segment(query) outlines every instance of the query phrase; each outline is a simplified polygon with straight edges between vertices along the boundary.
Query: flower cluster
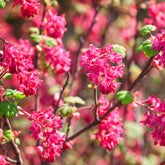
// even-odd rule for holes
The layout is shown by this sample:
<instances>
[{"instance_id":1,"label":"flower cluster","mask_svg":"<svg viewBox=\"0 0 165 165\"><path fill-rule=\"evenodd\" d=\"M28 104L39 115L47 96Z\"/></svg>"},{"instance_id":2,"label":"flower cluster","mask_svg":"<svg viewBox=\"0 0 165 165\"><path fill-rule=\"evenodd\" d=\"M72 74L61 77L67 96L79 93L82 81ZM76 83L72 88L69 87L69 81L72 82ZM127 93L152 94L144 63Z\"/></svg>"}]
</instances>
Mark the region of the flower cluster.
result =
<instances>
[{"instance_id":1,"label":"flower cluster","mask_svg":"<svg viewBox=\"0 0 165 165\"><path fill-rule=\"evenodd\" d=\"M153 132L150 133L154 141L155 146L157 144L159 144L161 146L165 146L165 126L164 128L165 122L165 101L163 102L162 102L157 98L156 98L154 94L153 96L149 97L147 100L142 102L144 104L150 104L147 106L147 110L145 114L145 120L140 122L144 124L144 125L148 125L148 127L153 129Z\"/></svg>"},{"instance_id":2,"label":"flower cluster","mask_svg":"<svg viewBox=\"0 0 165 165\"><path fill-rule=\"evenodd\" d=\"M0 165L8 165L10 163L6 161L5 156L1 155L0 156Z\"/></svg>"},{"instance_id":3,"label":"flower cluster","mask_svg":"<svg viewBox=\"0 0 165 165\"><path fill-rule=\"evenodd\" d=\"M33 17L38 14L38 7L41 5L37 2L40 0L14 0L15 4L14 2L13 8L14 7L19 4L21 4L21 5L20 9L21 7L21 12L23 17L29 17L27 18L32 17Z\"/></svg>"},{"instance_id":4,"label":"flower cluster","mask_svg":"<svg viewBox=\"0 0 165 165\"><path fill-rule=\"evenodd\" d=\"M20 40L20 47L17 47L11 44L7 45L4 46L3 55L1 58L2 63L1 61L0 65L4 68L6 72L10 72L12 74L16 74L18 79L20 83L18 87L18 89L23 90L23 91L26 96L31 95L35 95L36 93L36 88L40 86L41 84L41 79L40 81L38 77L38 73L34 68L33 62L34 54L34 49L29 45L28 41L26 41Z\"/></svg>"},{"instance_id":5,"label":"flower cluster","mask_svg":"<svg viewBox=\"0 0 165 165\"><path fill-rule=\"evenodd\" d=\"M60 73L64 73L69 71L70 69L71 59L69 57L69 52L64 49L63 48L61 45L59 46L54 47L50 48L47 48L49 47L44 48L45 54L46 52L46 56L45 58L46 60L49 64L49 66L53 66L53 72L54 70L57 74Z\"/></svg>"},{"instance_id":6,"label":"flower cluster","mask_svg":"<svg viewBox=\"0 0 165 165\"><path fill-rule=\"evenodd\" d=\"M65 25L66 25L66 21L64 15L58 16L56 12L52 12L51 10L48 10L47 14L46 12L45 20L42 24L42 30L45 32L43 33L49 37L51 37L56 40L57 44L57 46L51 47L46 46L48 45L44 45L45 57L46 61L48 62L49 66L53 66L53 72L54 70L57 74L60 73L64 73L69 71L70 70L71 60L69 57L69 52L65 50L63 44L62 39L63 35L66 30Z\"/></svg>"},{"instance_id":7,"label":"flower cluster","mask_svg":"<svg viewBox=\"0 0 165 165\"><path fill-rule=\"evenodd\" d=\"M60 116L55 115L51 112L53 112L53 109L51 108L46 109L48 110L42 111L36 111L31 114L30 118L33 122L32 126L28 129L33 132L32 135L35 139L36 140L41 139L42 141L40 145L41 146L33 147L37 150L38 150L42 160L46 160L50 162L54 162L55 161L55 157L59 157L61 152L60 148L61 149L63 148L63 144L65 140L66 135L58 130L62 128L61 123L61 121Z\"/></svg>"},{"instance_id":8,"label":"flower cluster","mask_svg":"<svg viewBox=\"0 0 165 165\"><path fill-rule=\"evenodd\" d=\"M165 38L165 30L162 30L161 33L157 33L155 36L155 38L151 40L151 42L153 45L152 49L154 50L158 50L156 51L160 52L155 58L156 61L158 61L158 65L161 65L159 66L163 65L164 68L165 66L165 40L164 42Z\"/></svg>"},{"instance_id":9,"label":"flower cluster","mask_svg":"<svg viewBox=\"0 0 165 165\"><path fill-rule=\"evenodd\" d=\"M109 150L111 150L119 143L122 138L120 136L121 133L123 132L121 120L117 111L116 110L111 112L110 112L108 116L104 119L103 119L99 125L99 132L94 135L96 135L96 139L100 141L100 147L102 147L102 146ZM100 118L108 109L110 105L109 104L108 100L102 95L101 95L99 100L98 103L98 114Z\"/></svg>"},{"instance_id":10,"label":"flower cluster","mask_svg":"<svg viewBox=\"0 0 165 165\"><path fill-rule=\"evenodd\" d=\"M148 8L149 12L148 14L149 18L145 18L144 20L145 24L151 24L156 26L157 28L157 30L159 30L165 27L165 3L161 3L153 5Z\"/></svg>"},{"instance_id":11,"label":"flower cluster","mask_svg":"<svg viewBox=\"0 0 165 165\"><path fill-rule=\"evenodd\" d=\"M59 17L55 11L54 13L50 11L46 13L46 22L44 22L42 23L43 27L42 28L44 29L48 36L55 38L56 40L60 39L59 40L63 37L64 32L68 29L65 28L66 23L65 16L64 14L60 16Z\"/></svg>"},{"instance_id":12,"label":"flower cluster","mask_svg":"<svg viewBox=\"0 0 165 165\"><path fill-rule=\"evenodd\" d=\"M119 83L114 82L114 78L115 79L119 77L122 77L124 64L122 64L122 58L123 56L115 51L113 51L113 46L112 46L109 44L108 44L103 48L99 49L94 46L90 46L88 50L84 52L83 53L81 57L81 66L85 67L86 71L90 73L87 74L90 81L94 82L94 84L98 85L98 87L103 94L108 94L111 92L115 93L115 88L118 87L119 87ZM117 65L118 63L118 67Z\"/></svg>"}]
</instances>

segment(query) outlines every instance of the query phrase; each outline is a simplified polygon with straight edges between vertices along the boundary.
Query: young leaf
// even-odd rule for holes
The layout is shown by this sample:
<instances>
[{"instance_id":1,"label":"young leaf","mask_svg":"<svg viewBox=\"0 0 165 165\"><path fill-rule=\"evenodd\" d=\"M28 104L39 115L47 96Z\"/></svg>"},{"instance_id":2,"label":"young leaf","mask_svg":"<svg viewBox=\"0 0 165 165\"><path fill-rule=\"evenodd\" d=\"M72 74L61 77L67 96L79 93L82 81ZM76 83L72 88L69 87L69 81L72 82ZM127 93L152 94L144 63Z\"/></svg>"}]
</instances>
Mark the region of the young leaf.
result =
<instances>
[{"instance_id":1,"label":"young leaf","mask_svg":"<svg viewBox=\"0 0 165 165\"><path fill-rule=\"evenodd\" d=\"M31 34L32 33L39 34L39 29L35 27L31 27L29 30Z\"/></svg>"},{"instance_id":2,"label":"young leaf","mask_svg":"<svg viewBox=\"0 0 165 165\"><path fill-rule=\"evenodd\" d=\"M57 43L55 39L50 37L47 37L45 40L46 43L48 47L57 46Z\"/></svg>"},{"instance_id":3,"label":"young leaf","mask_svg":"<svg viewBox=\"0 0 165 165\"><path fill-rule=\"evenodd\" d=\"M30 34L31 39L36 42L38 43L38 41L39 43L42 38L42 36L36 34L32 34L31 36Z\"/></svg>"},{"instance_id":4,"label":"young leaf","mask_svg":"<svg viewBox=\"0 0 165 165\"><path fill-rule=\"evenodd\" d=\"M118 92L116 96L116 100L121 101L122 104L124 105L131 104L129 103L133 102L133 98L132 94L128 91L121 91L119 92Z\"/></svg>"},{"instance_id":5,"label":"young leaf","mask_svg":"<svg viewBox=\"0 0 165 165\"><path fill-rule=\"evenodd\" d=\"M113 51L117 51L118 53L123 55L123 59L126 55L126 49L123 47L119 45L116 44L111 46L113 46Z\"/></svg>"},{"instance_id":6,"label":"young leaf","mask_svg":"<svg viewBox=\"0 0 165 165\"><path fill-rule=\"evenodd\" d=\"M138 54L139 53L143 51L144 51L144 52L147 57L151 56L155 56L158 52L156 50L152 50L152 46L153 46L150 40L146 40L140 44L137 49Z\"/></svg>"},{"instance_id":7,"label":"young leaf","mask_svg":"<svg viewBox=\"0 0 165 165\"><path fill-rule=\"evenodd\" d=\"M23 99L25 96L22 91L13 90L11 89L7 89L4 95L2 96L8 96L10 98Z\"/></svg>"},{"instance_id":8,"label":"young leaf","mask_svg":"<svg viewBox=\"0 0 165 165\"><path fill-rule=\"evenodd\" d=\"M0 0L0 8L5 8L6 4L7 3L3 0Z\"/></svg>"},{"instance_id":9,"label":"young leaf","mask_svg":"<svg viewBox=\"0 0 165 165\"><path fill-rule=\"evenodd\" d=\"M2 77L8 80L10 80L14 77L9 73L7 73Z\"/></svg>"},{"instance_id":10,"label":"young leaf","mask_svg":"<svg viewBox=\"0 0 165 165\"><path fill-rule=\"evenodd\" d=\"M12 138L14 135L12 131L10 130L3 130L3 137L7 143L8 142L12 139Z\"/></svg>"},{"instance_id":11,"label":"young leaf","mask_svg":"<svg viewBox=\"0 0 165 165\"><path fill-rule=\"evenodd\" d=\"M59 112L60 110L60 115L64 117L66 117L70 115L72 112L73 114L73 108L70 106L66 104L63 104L60 109Z\"/></svg>"},{"instance_id":12,"label":"young leaf","mask_svg":"<svg viewBox=\"0 0 165 165\"><path fill-rule=\"evenodd\" d=\"M151 31L155 31L156 29L156 27L152 25L146 25L142 28L141 33L143 35L145 35L151 32Z\"/></svg>"},{"instance_id":13,"label":"young leaf","mask_svg":"<svg viewBox=\"0 0 165 165\"><path fill-rule=\"evenodd\" d=\"M68 96L70 97L66 97L64 98L64 102L68 103L72 103L75 104L76 103L84 105L85 103L85 101L79 97L75 96L77 97Z\"/></svg>"},{"instance_id":14,"label":"young leaf","mask_svg":"<svg viewBox=\"0 0 165 165\"><path fill-rule=\"evenodd\" d=\"M18 112L17 106L15 104L11 104L11 103L5 100L1 102L0 103L0 116L3 116L4 115L8 118L14 117Z\"/></svg>"}]
</instances>

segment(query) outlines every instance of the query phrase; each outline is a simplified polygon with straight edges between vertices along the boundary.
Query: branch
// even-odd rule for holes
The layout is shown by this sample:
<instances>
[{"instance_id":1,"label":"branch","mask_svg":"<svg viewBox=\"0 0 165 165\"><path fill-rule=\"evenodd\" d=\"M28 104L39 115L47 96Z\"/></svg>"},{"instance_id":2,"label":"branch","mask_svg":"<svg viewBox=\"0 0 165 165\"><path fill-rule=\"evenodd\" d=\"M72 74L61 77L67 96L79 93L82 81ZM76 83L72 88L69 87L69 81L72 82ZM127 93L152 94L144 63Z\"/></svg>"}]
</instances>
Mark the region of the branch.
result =
<instances>
[{"instance_id":1,"label":"branch","mask_svg":"<svg viewBox=\"0 0 165 165\"><path fill-rule=\"evenodd\" d=\"M68 84L70 75L68 71L66 74L67 74L67 78L65 84L64 84L62 89L61 90L59 98L56 106L54 112L54 114L56 114L59 104L60 101L62 97L63 93L65 89Z\"/></svg>"},{"instance_id":2,"label":"branch","mask_svg":"<svg viewBox=\"0 0 165 165\"><path fill-rule=\"evenodd\" d=\"M95 120L88 125L83 128L82 129L78 131L66 140L66 142L70 140L72 140L89 129L90 129L95 126L99 124L105 117L117 107L120 107L122 105L120 101L119 101L117 102L113 105L113 106L109 108L107 112L103 113L105 114L103 115L99 118L99 121L95 119ZM132 83L128 89L130 92L138 83L149 71L152 67L150 67L151 64L154 58L155 57L151 57L141 73L133 83Z\"/></svg>"},{"instance_id":3,"label":"branch","mask_svg":"<svg viewBox=\"0 0 165 165\"><path fill-rule=\"evenodd\" d=\"M132 83L128 89L128 91L131 91L140 81L149 71L152 67L150 67L151 64L154 58L155 57L151 57L143 70L133 83Z\"/></svg>"}]
</instances>

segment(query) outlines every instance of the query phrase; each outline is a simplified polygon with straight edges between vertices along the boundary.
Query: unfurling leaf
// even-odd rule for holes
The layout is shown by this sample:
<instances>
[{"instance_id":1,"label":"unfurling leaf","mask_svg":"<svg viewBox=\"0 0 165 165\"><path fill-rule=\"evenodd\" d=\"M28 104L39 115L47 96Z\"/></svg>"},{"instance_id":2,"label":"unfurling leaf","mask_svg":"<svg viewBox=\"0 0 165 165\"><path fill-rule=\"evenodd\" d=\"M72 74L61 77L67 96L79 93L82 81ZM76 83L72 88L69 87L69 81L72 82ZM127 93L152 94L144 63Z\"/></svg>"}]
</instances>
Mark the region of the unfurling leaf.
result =
<instances>
[{"instance_id":1,"label":"unfurling leaf","mask_svg":"<svg viewBox=\"0 0 165 165\"><path fill-rule=\"evenodd\" d=\"M133 98L132 94L128 91L121 91L119 92L118 92L116 96L116 100L121 101L122 104L124 105L131 104L129 103L133 102Z\"/></svg>"}]
</instances>

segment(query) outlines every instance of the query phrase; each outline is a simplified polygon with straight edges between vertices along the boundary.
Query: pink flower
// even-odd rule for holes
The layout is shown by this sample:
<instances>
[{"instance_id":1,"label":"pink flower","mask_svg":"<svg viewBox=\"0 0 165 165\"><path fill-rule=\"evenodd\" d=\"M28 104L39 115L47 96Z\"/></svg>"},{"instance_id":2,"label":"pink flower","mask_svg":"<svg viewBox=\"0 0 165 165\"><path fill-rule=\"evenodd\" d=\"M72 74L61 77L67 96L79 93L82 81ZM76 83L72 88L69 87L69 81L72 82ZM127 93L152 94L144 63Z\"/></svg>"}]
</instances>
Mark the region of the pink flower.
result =
<instances>
[{"instance_id":1,"label":"pink flower","mask_svg":"<svg viewBox=\"0 0 165 165\"><path fill-rule=\"evenodd\" d=\"M45 58L46 60L49 64L49 66L53 66L53 72L54 70L57 74L60 73L64 73L69 71L70 70L71 60L69 57L69 52L64 49L62 45L59 45L59 46L48 48L50 47L45 47L44 49L46 54Z\"/></svg>"},{"instance_id":2,"label":"pink flower","mask_svg":"<svg viewBox=\"0 0 165 165\"><path fill-rule=\"evenodd\" d=\"M96 138L96 139L100 141L100 147L104 147L109 150L111 150L119 143L122 138L120 136L121 133L123 132L121 120L119 116L119 115L116 110L111 112L110 112L108 116L103 120L100 122L99 127L99 132L95 134ZM98 108L98 113L99 117L100 117L107 111L109 107L109 103L107 99L102 95L101 95L99 100L98 103L99 107Z\"/></svg>"},{"instance_id":3,"label":"pink flower","mask_svg":"<svg viewBox=\"0 0 165 165\"><path fill-rule=\"evenodd\" d=\"M65 16L64 14L60 16L58 16L56 12L54 13L49 10L46 14L46 21L42 23L43 27L43 30L45 30L48 36L55 38L55 39L62 38L64 33L66 30L65 26L66 24Z\"/></svg>"},{"instance_id":4,"label":"pink flower","mask_svg":"<svg viewBox=\"0 0 165 165\"><path fill-rule=\"evenodd\" d=\"M39 124L35 122L34 121L31 127L29 127L30 132L31 131L32 132L34 132L30 135L36 139L34 140L42 139L43 138L43 134L42 133L40 124Z\"/></svg>"},{"instance_id":5,"label":"pink flower","mask_svg":"<svg viewBox=\"0 0 165 165\"><path fill-rule=\"evenodd\" d=\"M165 146L165 99L164 102L160 102L160 100L153 95L154 96L148 97L150 98L143 102L141 102L145 104L145 103L149 104L147 108L147 110L145 114L145 120L140 122L144 124L144 125L148 125L149 128L153 130L151 133L150 133L154 141L155 146L157 144L159 144L161 146Z\"/></svg>"},{"instance_id":6,"label":"pink flower","mask_svg":"<svg viewBox=\"0 0 165 165\"><path fill-rule=\"evenodd\" d=\"M44 111L38 111L32 112L31 117L30 115L30 120L34 121L33 125L28 129L33 132L32 135L35 139L36 140L41 139L42 141L40 145L41 146L34 147L38 152L39 150L39 156L40 154L42 161L46 160L50 162L54 162L55 161L55 157L59 157L61 153L61 149L63 148L63 144L65 140L66 136L66 135L58 130L62 128L61 124L62 122L59 116L53 114L53 109L51 108L49 108Z\"/></svg>"},{"instance_id":7,"label":"pink flower","mask_svg":"<svg viewBox=\"0 0 165 165\"><path fill-rule=\"evenodd\" d=\"M5 156L1 155L0 156L0 165L8 165L10 163L5 160Z\"/></svg>"},{"instance_id":8,"label":"pink flower","mask_svg":"<svg viewBox=\"0 0 165 165\"><path fill-rule=\"evenodd\" d=\"M157 28L157 30L162 29L164 26L165 28L165 3L159 3L154 5L153 5L148 8L149 12L148 14L149 18L145 18L144 20L145 24L151 24L156 26Z\"/></svg>"},{"instance_id":9,"label":"pink flower","mask_svg":"<svg viewBox=\"0 0 165 165\"><path fill-rule=\"evenodd\" d=\"M161 66L162 64L164 68L165 66L165 30L162 30L161 33L157 33L154 39L151 40L151 42L153 45L152 50L158 50L156 51L160 52L162 53L158 53L154 60L158 61L158 65Z\"/></svg>"},{"instance_id":10,"label":"pink flower","mask_svg":"<svg viewBox=\"0 0 165 165\"><path fill-rule=\"evenodd\" d=\"M90 81L91 80L96 86L97 84L102 94L108 94L112 92L115 93L115 88L118 87L119 87L119 83L114 82L115 79L119 77L122 77L123 73L123 70L122 70L124 66L122 63L122 58L123 56L115 51L114 53L112 50L113 48L114 47L108 44L104 47L106 48L99 49L93 46L90 46L88 50L84 52L83 53L81 59L81 66L82 66L87 70L85 71L90 72L87 74Z\"/></svg>"},{"instance_id":11,"label":"pink flower","mask_svg":"<svg viewBox=\"0 0 165 165\"><path fill-rule=\"evenodd\" d=\"M37 2L40 0L15 0L15 2L13 6L14 7L19 4L21 4L21 12L23 17L29 17L27 18L32 17L33 17L38 14L38 7L41 5Z\"/></svg>"},{"instance_id":12,"label":"pink flower","mask_svg":"<svg viewBox=\"0 0 165 165\"><path fill-rule=\"evenodd\" d=\"M40 86L41 86L41 80L39 80L38 75L39 73L34 68L33 62L34 56L34 48L31 47L28 41L26 41L20 40L20 47L17 47L11 44L7 45L4 45L3 56L1 57L1 61L0 65L7 71L5 72L9 72L13 74L16 74L18 79L20 83L18 87L18 89L23 91L26 96L31 95L35 95L36 93L36 88Z\"/></svg>"}]
</instances>

